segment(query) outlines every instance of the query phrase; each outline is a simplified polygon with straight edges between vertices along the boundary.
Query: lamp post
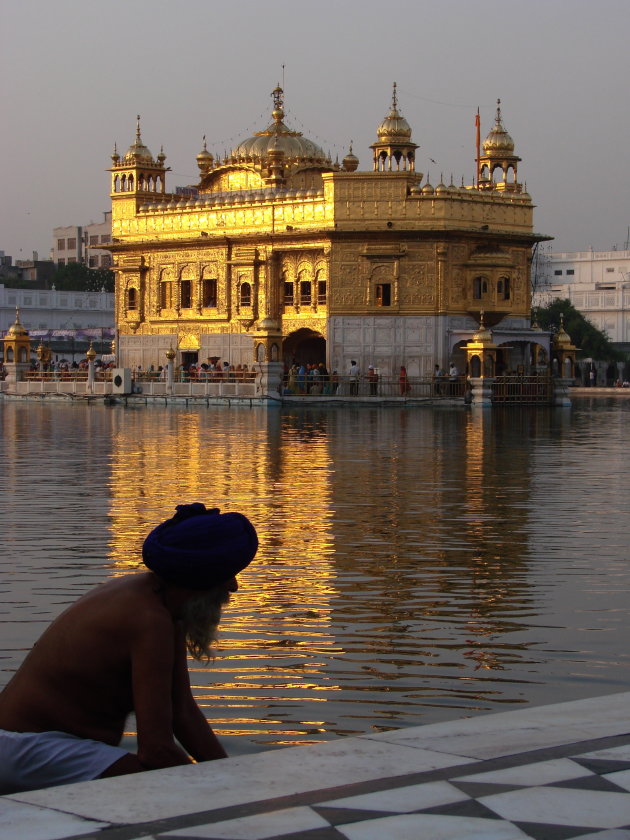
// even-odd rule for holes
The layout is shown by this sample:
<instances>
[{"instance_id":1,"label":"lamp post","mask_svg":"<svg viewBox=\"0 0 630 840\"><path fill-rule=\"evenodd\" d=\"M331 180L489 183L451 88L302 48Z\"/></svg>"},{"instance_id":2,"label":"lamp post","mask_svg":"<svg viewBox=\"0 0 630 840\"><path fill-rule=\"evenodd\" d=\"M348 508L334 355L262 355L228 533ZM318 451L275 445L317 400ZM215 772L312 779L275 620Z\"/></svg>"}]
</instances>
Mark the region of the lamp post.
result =
<instances>
[{"instance_id":1,"label":"lamp post","mask_svg":"<svg viewBox=\"0 0 630 840\"><path fill-rule=\"evenodd\" d=\"M90 341L90 346L86 352L86 356L88 361L88 376L86 389L88 393L94 393L95 369L95 359L97 354L92 345L92 341Z\"/></svg>"},{"instance_id":2,"label":"lamp post","mask_svg":"<svg viewBox=\"0 0 630 840\"><path fill-rule=\"evenodd\" d=\"M173 374L174 360L176 356L176 352L171 345L169 349L166 353L167 362L166 381L166 386L167 394L173 394Z\"/></svg>"}]
</instances>

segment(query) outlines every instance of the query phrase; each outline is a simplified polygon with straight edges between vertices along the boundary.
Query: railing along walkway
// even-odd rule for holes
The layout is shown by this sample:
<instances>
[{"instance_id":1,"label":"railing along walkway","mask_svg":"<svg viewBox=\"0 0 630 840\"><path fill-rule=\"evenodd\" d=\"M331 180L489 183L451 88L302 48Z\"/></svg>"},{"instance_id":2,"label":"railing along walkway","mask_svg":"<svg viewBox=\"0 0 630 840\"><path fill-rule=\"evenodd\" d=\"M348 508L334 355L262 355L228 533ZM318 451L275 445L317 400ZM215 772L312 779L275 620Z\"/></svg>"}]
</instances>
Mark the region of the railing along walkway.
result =
<instances>
[{"instance_id":1,"label":"railing along walkway","mask_svg":"<svg viewBox=\"0 0 630 840\"><path fill-rule=\"evenodd\" d=\"M360 398L369 397L417 399L450 399L463 397L465 389L465 376L454 379L446 377L438 379L432 378L408 377L403 381L398 377L388 377L379 375L374 381L363 375L355 377L333 375L313 377L285 376L283 386L283 395L291 397L329 397Z\"/></svg>"},{"instance_id":2,"label":"railing along walkway","mask_svg":"<svg viewBox=\"0 0 630 840\"><path fill-rule=\"evenodd\" d=\"M492 387L492 402L499 404L520 403L540 403L549 404L553 401L554 391L553 379L549 376L539 375L532 376L522 375L506 376L495 377Z\"/></svg>"}]
</instances>

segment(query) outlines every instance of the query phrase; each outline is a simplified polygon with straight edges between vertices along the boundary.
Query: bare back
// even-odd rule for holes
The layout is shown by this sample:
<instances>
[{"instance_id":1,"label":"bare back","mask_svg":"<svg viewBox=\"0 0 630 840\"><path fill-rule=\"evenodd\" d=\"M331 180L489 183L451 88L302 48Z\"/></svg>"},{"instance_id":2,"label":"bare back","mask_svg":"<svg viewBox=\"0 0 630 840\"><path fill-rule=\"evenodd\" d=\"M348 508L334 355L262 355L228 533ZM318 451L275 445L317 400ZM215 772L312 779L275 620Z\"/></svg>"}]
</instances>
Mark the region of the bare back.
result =
<instances>
[{"instance_id":1,"label":"bare back","mask_svg":"<svg viewBox=\"0 0 630 840\"><path fill-rule=\"evenodd\" d=\"M141 573L115 579L96 587L64 611L43 634L11 681L0 695L0 728L13 731L31 732L57 730L113 744L120 742L127 715L134 710L134 665L139 649L145 657L149 651L156 669L167 668L169 673L155 674L164 682L173 680L174 659L185 655L177 645L177 626L161 599L158 581L152 573Z\"/></svg>"}]
</instances>

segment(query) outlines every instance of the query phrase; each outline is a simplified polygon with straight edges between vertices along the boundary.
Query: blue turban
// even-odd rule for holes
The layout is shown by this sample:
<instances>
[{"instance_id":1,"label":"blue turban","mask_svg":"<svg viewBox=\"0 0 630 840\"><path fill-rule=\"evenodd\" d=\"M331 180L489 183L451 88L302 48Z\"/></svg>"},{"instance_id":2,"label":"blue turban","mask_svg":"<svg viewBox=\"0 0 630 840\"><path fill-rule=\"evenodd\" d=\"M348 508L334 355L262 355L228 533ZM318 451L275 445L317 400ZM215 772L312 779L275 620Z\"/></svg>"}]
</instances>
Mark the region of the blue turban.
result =
<instances>
[{"instance_id":1,"label":"blue turban","mask_svg":"<svg viewBox=\"0 0 630 840\"><path fill-rule=\"evenodd\" d=\"M144 564L167 582L183 587L200 590L207 589L228 581L248 565L255 556L258 546L257 534L251 522L242 514L233 512L221 514L218 508L208 509L200 502L187 505L177 505L175 516L156 527L145 539L142 551Z\"/></svg>"}]
</instances>

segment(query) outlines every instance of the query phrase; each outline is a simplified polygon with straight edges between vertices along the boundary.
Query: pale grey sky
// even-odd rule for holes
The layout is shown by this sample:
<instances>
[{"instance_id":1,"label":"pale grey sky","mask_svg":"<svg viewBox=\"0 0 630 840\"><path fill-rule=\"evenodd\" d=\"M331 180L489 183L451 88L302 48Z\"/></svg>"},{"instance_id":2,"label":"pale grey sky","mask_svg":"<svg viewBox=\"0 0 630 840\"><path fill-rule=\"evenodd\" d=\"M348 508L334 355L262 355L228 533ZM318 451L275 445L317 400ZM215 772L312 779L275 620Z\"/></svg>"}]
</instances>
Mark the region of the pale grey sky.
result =
<instances>
[{"instance_id":1,"label":"pale grey sky","mask_svg":"<svg viewBox=\"0 0 630 840\"><path fill-rule=\"evenodd\" d=\"M134 141L136 113L141 113L142 137L155 156L163 144L170 167L166 188L197 182L196 156L206 134L210 151L221 153L270 122L271 92L284 73L286 122L341 158L351 139L362 169L371 169L370 145L391 101L392 82L397 81L399 106L418 144L417 167L436 185L440 176L470 183L474 173L475 111L480 106L483 138L493 124L496 99L501 97L503 120L522 159L519 172L535 202L535 230L555 237L554 250L623 248L630 222L629 0L343 0L246 0L230 3L225 0L2 0L0 7L0 85L2 117L0 136L0 248L15 259L49 255L53 227L100 221L109 204L109 164L114 141L122 153Z\"/></svg>"}]
</instances>

